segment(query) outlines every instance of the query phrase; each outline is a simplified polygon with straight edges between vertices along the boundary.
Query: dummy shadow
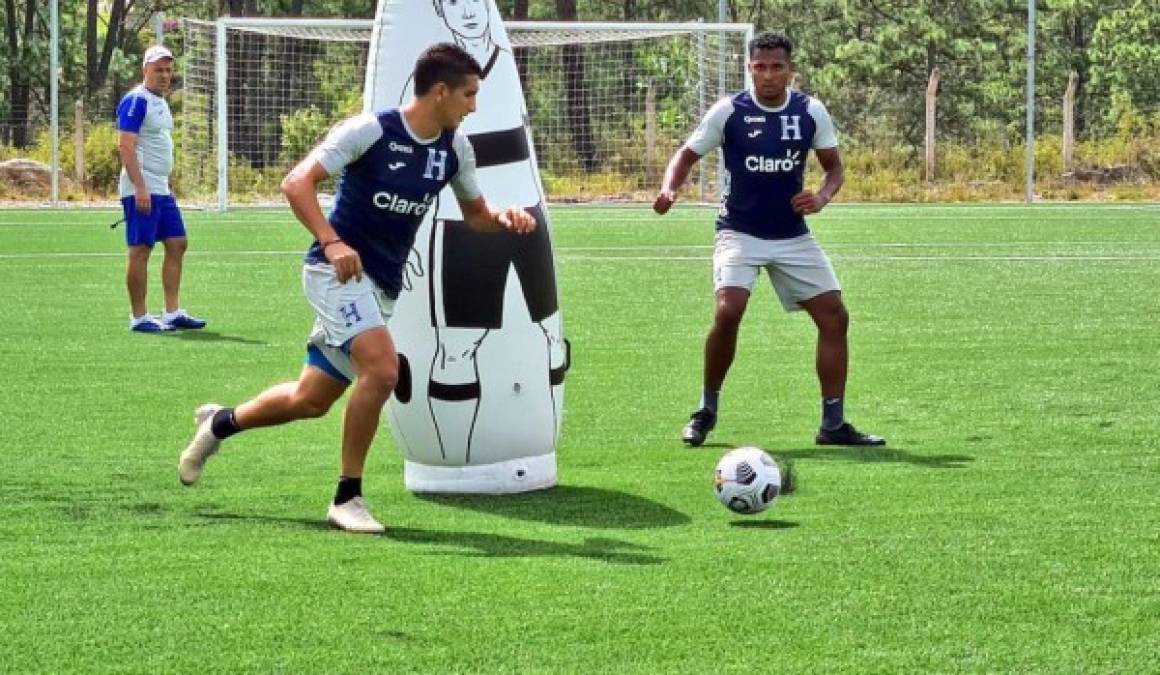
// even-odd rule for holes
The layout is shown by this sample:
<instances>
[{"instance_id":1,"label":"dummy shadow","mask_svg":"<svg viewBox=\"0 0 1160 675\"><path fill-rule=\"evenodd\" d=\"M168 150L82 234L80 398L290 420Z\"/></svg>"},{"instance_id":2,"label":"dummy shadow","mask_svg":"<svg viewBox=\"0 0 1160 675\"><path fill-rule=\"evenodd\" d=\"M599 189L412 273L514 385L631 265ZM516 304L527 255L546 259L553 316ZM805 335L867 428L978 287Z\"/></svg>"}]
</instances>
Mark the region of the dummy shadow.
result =
<instances>
[{"instance_id":1,"label":"dummy shadow","mask_svg":"<svg viewBox=\"0 0 1160 675\"><path fill-rule=\"evenodd\" d=\"M484 558L530 557L571 557L617 564L655 565L667 562L665 558L648 553L648 547L616 539L601 537L585 538L581 543L569 543L512 537L490 533L425 530L410 528L388 528L385 537L404 543L454 547L461 550L440 551L439 555L453 555Z\"/></svg>"},{"instance_id":2,"label":"dummy shadow","mask_svg":"<svg viewBox=\"0 0 1160 675\"><path fill-rule=\"evenodd\" d=\"M590 537L577 544L515 537L492 533L388 527L381 537L402 543L447 547L432 554L441 555L486 558L540 557L579 558L617 564L654 565L666 563L668 559L649 553L649 547L611 538ZM316 518L302 518L220 512L198 511L194 516L211 522L266 523L294 526L317 531L332 530L325 522ZM335 532L336 536L360 536Z\"/></svg>"},{"instance_id":3,"label":"dummy shadow","mask_svg":"<svg viewBox=\"0 0 1160 675\"><path fill-rule=\"evenodd\" d=\"M417 498L439 505L485 513L511 519L539 522L556 525L609 529L646 529L682 526L692 521L682 512L642 497L622 492L583 486L557 486L550 489L511 495L473 495L417 494Z\"/></svg>"}]
</instances>

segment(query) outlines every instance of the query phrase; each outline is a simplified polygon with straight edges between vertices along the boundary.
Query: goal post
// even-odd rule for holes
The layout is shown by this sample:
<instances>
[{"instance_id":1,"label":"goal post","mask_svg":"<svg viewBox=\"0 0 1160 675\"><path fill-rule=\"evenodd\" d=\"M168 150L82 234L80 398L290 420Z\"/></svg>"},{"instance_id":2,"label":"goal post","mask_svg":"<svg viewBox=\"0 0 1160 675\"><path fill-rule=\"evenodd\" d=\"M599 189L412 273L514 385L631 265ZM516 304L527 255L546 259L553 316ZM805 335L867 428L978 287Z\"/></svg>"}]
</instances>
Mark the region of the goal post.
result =
<instances>
[{"instance_id":1,"label":"goal post","mask_svg":"<svg viewBox=\"0 0 1160 675\"><path fill-rule=\"evenodd\" d=\"M714 101L747 85L746 46L754 31L751 24L710 23L522 22L505 22L518 63L542 177L550 199L561 201L644 199L654 191L665 163ZM337 121L361 110L363 85L372 24L371 20L248 18L227 18L215 21L182 20L182 75L177 183L186 199L226 209L230 204L277 201L280 178ZM723 171L719 160L700 162L690 182L690 192L704 201L719 196Z\"/></svg>"}]
</instances>

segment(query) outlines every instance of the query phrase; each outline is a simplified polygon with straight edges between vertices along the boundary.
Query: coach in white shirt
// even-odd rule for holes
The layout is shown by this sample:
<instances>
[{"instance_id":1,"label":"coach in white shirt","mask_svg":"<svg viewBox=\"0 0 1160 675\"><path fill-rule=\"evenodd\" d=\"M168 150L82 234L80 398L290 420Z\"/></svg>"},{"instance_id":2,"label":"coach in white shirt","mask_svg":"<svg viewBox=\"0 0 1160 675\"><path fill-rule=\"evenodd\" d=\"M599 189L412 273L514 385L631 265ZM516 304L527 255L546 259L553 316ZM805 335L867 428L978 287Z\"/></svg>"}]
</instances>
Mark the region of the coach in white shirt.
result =
<instances>
[{"instance_id":1,"label":"coach in white shirt","mask_svg":"<svg viewBox=\"0 0 1160 675\"><path fill-rule=\"evenodd\" d=\"M122 163L119 190L124 212L128 253L126 281L131 307L130 331L151 333L180 329L200 329L206 325L206 321L191 316L180 307L179 294L183 257L188 244L181 214L170 190L168 179L174 165L173 118L164 96L173 81L174 55L162 45L147 48L143 60L143 82L127 93L118 106L119 155ZM148 313L146 304L148 259L157 240L163 242L165 253L162 269L165 310L159 319Z\"/></svg>"}]
</instances>

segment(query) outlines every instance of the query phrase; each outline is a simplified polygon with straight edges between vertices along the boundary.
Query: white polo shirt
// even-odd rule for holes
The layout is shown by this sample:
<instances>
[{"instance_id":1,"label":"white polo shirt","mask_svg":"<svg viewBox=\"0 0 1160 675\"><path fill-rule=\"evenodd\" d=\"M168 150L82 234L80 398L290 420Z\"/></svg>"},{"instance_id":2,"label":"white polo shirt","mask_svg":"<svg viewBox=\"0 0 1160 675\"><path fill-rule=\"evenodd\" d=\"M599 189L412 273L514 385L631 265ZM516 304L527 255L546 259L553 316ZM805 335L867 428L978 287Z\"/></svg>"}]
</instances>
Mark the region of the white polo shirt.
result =
<instances>
[{"instance_id":1,"label":"white polo shirt","mask_svg":"<svg viewBox=\"0 0 1160 675\"><path fill-rule=\"evenodd\" d=\"M138 134L137 155L149 194L169 195L170 191L168 179L174 165L174 145L172 137L173 120L168 104L163 97L150 91L142 84L129 91L120 102L117 113L117 129ZM121 198L134 196L135 190L126 170L122 167L119 183L119 190Z\"/></svg>"}]
</instances>

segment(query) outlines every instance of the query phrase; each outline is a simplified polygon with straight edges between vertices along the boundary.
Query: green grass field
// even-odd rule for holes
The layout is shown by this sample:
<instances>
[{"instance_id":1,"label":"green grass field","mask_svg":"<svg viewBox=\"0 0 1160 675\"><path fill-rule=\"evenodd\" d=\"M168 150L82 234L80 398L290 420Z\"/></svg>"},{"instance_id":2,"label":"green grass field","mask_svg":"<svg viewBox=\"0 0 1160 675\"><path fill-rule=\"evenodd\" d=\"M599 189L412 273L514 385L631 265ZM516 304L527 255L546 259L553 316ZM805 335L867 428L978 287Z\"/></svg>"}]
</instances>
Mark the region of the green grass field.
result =
<instances>
[{"instance_id":1,"label":"green grass field","mask_svg":"<svg viewBox=\"0 0 1160 675\"><path fill-rule=\"evenodd\" d=\"M1087 206L836 206L811 221L844 283L853 321L848 415L860 428L889 437L886 450L824 449L811 445L818 415L813 329L805 315L785 315L764 283L751 303L712 447L686 450L676 438L698 398L703 336L711 317L711 209L689 207L660 220L645 208L556 208L552 211L565 330L574 347L559 460L562 486L544 493L498 498L420 498L403 491L399 456L385 428L369 460L366 496L390 530L380 538L327 531L322 522L337 473L340 414L231 438L195 489L178 484L174 462L192 432L191 410L206 399L232 404L298 372L311 315L299 289L300 257L309 237L286 210L186 213L191 239L183 304L212 321L206 332L151 337L127 332L122 230L109 231L114 211L0 211L0 379L6 381L0 473L0 672L658 672L925 673L929 672L1156 673L1160 664L1160 206ZM713 499L710 472L726 446L760 445L796 464L801 489L756 518L733 516ZM155 261L149 306L161 302Z\"/></svg>"}]
</instances>

